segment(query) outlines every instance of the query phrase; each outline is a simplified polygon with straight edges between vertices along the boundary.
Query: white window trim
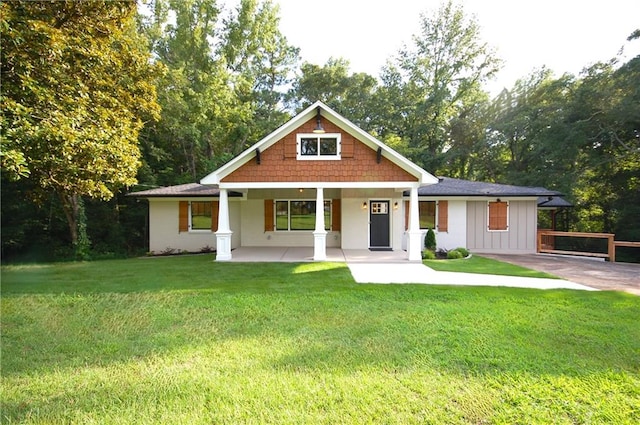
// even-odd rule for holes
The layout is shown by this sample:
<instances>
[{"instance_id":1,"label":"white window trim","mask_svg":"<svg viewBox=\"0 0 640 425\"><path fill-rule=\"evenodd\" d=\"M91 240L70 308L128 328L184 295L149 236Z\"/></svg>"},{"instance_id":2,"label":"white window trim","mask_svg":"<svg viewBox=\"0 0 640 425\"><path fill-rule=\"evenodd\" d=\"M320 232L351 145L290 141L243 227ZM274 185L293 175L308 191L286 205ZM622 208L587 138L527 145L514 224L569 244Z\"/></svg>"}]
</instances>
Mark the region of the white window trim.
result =
<instances>
[{"instance_id":1,"label":"white window trim","mask_svg":"<svg viewBox=\"0 0 640 425\"><path fill-rule=\"evenodd\" d=\"M502 200L498 201L496 200L487 201L487 217L486 226L487 232L493 233L496 232L509 232L510 220L510 202L507 200ZM490 204L496 202L503 202L507 204L506 219L507 219L506 224L506 229L490 229Z\"/></svg>"},{"instance_id":2,"label":"white window trim","mask_svg":"<svg viewBox=\"0 0 640 425\"><path fill-rule=\"evenodd\" d=\"M322 134L310 133L303 133L298 135L297 133L296 138L297 160L308 160L312 161L323 160L341 160L341 133L326 133ZM337 151L337 155L320 155L319 150L317 155L301 155L301 138L315 138L319 139L324 138L335 138L337 141L337 145L336 147Z\"/></svg>"},{"instance_id":3,"label":"white window trim","mask_svg":"<svg viewBox=\"0 0 640 425\"><path fill-rule=\"evenodd\" d=\"M193 215L192 212L192 203L195 202L213 202L211 201L189 201L188 204L188 232L191 233L212 233L214 232L210 229L212 228L206 229L193 229L192 220ZM213 216L213 212L212 210L212 214ZM213 217L212 215L212 219L213 221Z\"/></svg>"},{"instance_id":4,"label":"white window trim","mask_svg":"<svg viewBox=\"0 0 640 425\"><path fill-rule=\"evenodd\" d=\"M274 199L273 206L274 210L273 211L274 222L273 231L281 233L313 233L316 229L304 230L293 230L289 227L291 226L290 217L291 202L297 202L295 201L306 202L316 202L316 199ZM288 222L288 229L285 230L277 228L277 202L287 202L288 208L287 212ZM332 199L324 199L324 202L329 202L330 207L329 216L329 229L326 231L332 231L333 215L333 204Z\"/></svg>"}]
</instances>

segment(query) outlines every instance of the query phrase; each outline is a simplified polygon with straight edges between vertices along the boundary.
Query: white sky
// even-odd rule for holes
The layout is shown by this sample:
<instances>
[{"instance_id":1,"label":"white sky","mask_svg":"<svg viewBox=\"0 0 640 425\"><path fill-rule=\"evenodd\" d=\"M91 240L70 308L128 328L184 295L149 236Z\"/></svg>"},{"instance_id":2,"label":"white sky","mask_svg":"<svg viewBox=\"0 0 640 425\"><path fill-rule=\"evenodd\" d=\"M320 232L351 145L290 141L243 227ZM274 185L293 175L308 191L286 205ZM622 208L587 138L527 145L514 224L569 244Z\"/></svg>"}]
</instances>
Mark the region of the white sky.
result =
<instances>
[{"instance_id":1,"label":"white sky","mask_svg":"<svg viewBox=\"0 0 640 425\"><path fill-rule=\"evenodd\" d=\"M544 65L553 70L556 76L569 72L576 75L586 66L615 57L624 45L626 61L640 53L640 39L627 43L626 38L636 29L640 28L640 0L458 0L467 15L475 15L481 28L482 39L495 49L497 54L505 63L497 79L487 87L494 96L504 87L510 88L517 79ZM443 2L436 0L272 0L280 6L280 29L291 45L301 48L301 60L323 66L330 57L349 59L351 72L364 72L377 77L386 60L392 58L404 44L411 44L411 36L419 33L420 13L432 17Z\"/></svg>"}]
</instances>

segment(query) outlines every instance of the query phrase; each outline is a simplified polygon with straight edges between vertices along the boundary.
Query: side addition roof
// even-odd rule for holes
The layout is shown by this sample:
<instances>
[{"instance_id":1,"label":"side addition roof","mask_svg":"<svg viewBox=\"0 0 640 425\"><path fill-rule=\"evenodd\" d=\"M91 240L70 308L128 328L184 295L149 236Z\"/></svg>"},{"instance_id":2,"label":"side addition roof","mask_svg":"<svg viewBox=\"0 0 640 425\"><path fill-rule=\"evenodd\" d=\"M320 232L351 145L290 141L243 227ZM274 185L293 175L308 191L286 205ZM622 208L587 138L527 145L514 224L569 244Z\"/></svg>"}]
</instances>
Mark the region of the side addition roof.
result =
<instances>
[{"instance_id":1,"label":"side addition roof","mask_svg":"<svg viewBox=\"0 0 640 425\"><path fill-rule=\"evenodd\" d=\"M484 197L546 197L553 197L564 196L559 192L540 187L531 187L479 182L445 177L439 177L439 182L436 184L419 188L418 191L419 196Z\"/></svg>"}]
</instances>

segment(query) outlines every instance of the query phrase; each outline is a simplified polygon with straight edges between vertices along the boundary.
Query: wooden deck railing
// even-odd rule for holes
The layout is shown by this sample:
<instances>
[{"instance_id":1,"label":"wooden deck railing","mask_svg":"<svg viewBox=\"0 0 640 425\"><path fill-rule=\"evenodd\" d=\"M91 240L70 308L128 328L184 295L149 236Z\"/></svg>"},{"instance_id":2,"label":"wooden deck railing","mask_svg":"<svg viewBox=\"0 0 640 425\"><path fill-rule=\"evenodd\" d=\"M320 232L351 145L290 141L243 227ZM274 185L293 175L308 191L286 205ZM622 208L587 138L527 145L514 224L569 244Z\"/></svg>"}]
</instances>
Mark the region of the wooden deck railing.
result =
<instances>
[{"instance_id":1,"label":"wooden deck railing","mask_svg":"<svg viewBox=\"0 0 640 425\"><path fill-rule=\"evenodd\" d=\"M615 234L605 233L568 232L555 231L544 229L539 229L537 237L537 253L550 253L568 255L588 256L589 257L608 258L610 262L615 262L616 256L616 247L640 247L640 242L619 241L615 241ZM607 253L576 251L559 250L555 249L555 236L586 238L596 238L607 239Z\"/></svg>"},{"instance_id":2,"label":"wooden deck railing","mask_svg":"<svg viewBox=\"0 0 640 425\"><path fill-rule=\"evenodd\" d=\"M567 232L543 230L538 230L538 238L537 249L539 253L549 253L571 255L577 255L604 258L615 259L615 254L611 254L615 249L613 244L615 235L607 233ZM589 238L606 238L608 242L608 253L603 253L559 250L555 249L555 236Z\"/></svg>"}]
</instances>

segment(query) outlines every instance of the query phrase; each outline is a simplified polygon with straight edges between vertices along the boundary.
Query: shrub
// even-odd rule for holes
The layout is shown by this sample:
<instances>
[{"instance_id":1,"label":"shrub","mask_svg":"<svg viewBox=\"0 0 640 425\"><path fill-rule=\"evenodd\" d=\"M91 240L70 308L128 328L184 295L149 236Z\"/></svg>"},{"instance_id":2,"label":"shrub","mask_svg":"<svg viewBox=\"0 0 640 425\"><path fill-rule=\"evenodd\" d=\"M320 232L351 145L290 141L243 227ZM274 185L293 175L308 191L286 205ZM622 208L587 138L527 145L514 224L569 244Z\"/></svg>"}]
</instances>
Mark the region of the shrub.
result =
<instances>
[{"instance_id":1,"label":"shrub","mask_svg":"<svg viewBox=\"0 0 640 425\"><path fill-rule=\"evenodd\" d=\"M461 247L459 247L454 250L457 251L461 253L463 258L465 258L469 256L469 250L465 248Z\"/></svg>"},{"instance_id":2,"label":"shrub","mask_svg":"<svg viewBox=\"0 0 640 425\"><path fill-rule=\"evenodd\" d=\"M426 234L425 241L425 248L429 250L434 251L436 250L436 237L435 233L433 229L429 228Z\"/></svg>"},{"instance_id":3,"label":"shrub","mask_svg":"<svg viewBox=\"0 0 640 425\"><path fill-rule=\"evenodd\" d=\"M436 259L436 255L435 252L427 249L426 249L422 251L422 258L428 260L432 260Z\"/></svg>"},{"instance_id":4,"label":"shrub","mask_svg":"<svg viewBox=\"0 0 640 425\"><path fill-rule=\"evenodd\" d=\"M461 259L463 258L463 254L460 251L456 250L450 250L452 251L448 251L447 256L448 259Z\"/></svg>"}]
</instances>

